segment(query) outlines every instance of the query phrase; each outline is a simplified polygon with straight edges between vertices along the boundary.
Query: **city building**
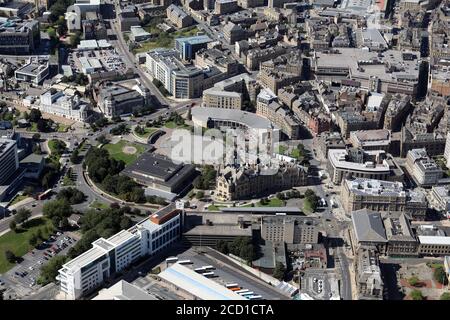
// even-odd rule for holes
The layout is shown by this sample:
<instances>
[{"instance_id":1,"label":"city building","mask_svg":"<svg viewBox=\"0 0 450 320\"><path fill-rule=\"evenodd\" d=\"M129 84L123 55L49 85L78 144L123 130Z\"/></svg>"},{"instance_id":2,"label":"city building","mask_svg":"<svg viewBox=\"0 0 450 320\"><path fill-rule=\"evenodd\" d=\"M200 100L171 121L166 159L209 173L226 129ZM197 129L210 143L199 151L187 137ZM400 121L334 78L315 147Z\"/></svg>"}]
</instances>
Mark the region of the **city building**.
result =
<instances>
[{"instance_id":1,"label":"city building","mask_svg":"<svg viewBox=\"0 0 450 320\"><path fill-rule=\"evenodd\" d=\"M38 47L40 42L40 31L39 22L35 20L21 21L22 20L11 19L0 23L0 54L11 55L28 55L33 54Z\"/></svg>"},{"instance_id":2,"label":"city building","mask_svg":"<svg viewBox=\"0 0 450 320\"><path fill-rule=\"evenodd\" d=\"M406 190L401 182L393 182L363 178L356 178L354 179L345 179L343 182L341 197L344 208L348 213L362 209L367 209L380 212L402 212L416 220L425 220L428 205L425 194L418 190Z\"/></svg>"},{"instance_id":3,"label":"city building","mask_svg":"<svg viewBox=\"0 0 450 320\"><path fill-rule=\"evenodd\" d=\"M449 132L446 137L446 140L444 153L444 157L446 160L446 164L447 168L450 168L450 132Z\"/></svg>"},{"instance_id":4,"label":"city building","mask_svg":"<svg viewBox=\"0 0 450 320\"><path fill-rule=\"evenodd\" d=\"M122 300L126 301L135 300L158 300L156 297L148 293L143 289L139 287L124 280L120 280L119 282L108 288L103 289L99 291L98 295L91 300Z\"/></svg>"},{"instance_id":5,"label":"city building","mask_svg":"<svg viewBox=\"0 0 450 320\"><path fill-rule=\"evenodd\" d=\"M189 26L193 24L193 20L191 16L190 16L180 7L173 4L172 4L168 6L166 11L167 17L177 28L183 28Z\"/></svg>"},{"instance_id":6,"label":"city building","mask_svg":"<svg viewBox=\"0 0 450 320\"><path fill-rule=\"evenodd\" d=\"M59 91L53 88L51 88L40 96L40 103L34 106L43 112L51 114L70 119L77 121L84 122L88 119L89 114L88 112L91 108L90 104L81 100L80 95L78 92L71 94L65 91Z\"/></svg>"},{"instance_id":7,"label":"city building","mask_svg":"<svg viewBox=\"0 0 450 320\"><path fill-rule=\"evenodd\" d=\"M19 162L17 150L17 143L13 140L0 138L0 163L2 164L0 167L0 186L4 185L16 172L19 167Z\"/></svg>"},{"instance_id":8,"label":"city building","mask_svg":"<svg viewBox=\"0 0 450 320\"><path fill-rule=\"evenodd\" d=\"M204 212L200 213L188 212L184 218L184 226L182 238L182 243L187 246L206 246L217 247L218 241L231 243L237 238L244 238L251 239L253 235L251 215L249 214L243 214L227 213L223 212L219 214L210 212Z\"/></svg>"},{"instance_id":9,"label":"city building","mask_svg":"<svg viewBox=\"0 0 450 320\"><path fill-rule=\"evenodd\" d=\"M200 299L201 300L248 300L243 296L238 294L215 281L206 277L179 263L175 263L166 269L158 275L161 279L170 285L170 287L188 294L194 300Z\"/></svg>"},{"instance_id":10,"label":"city building","mask_svg":"<svg viewBox=\"0 0 450 320\"><path fill-rule=\"evenodd\" d=\"M450 211L450 191L448 186L432 186L432 189L430 194L432 201L432 202L438 210L443 211L447 216L448 218Z\"/></svg>"},{"instance_id":11,"label":"city building","mask_svg":"<svg viewBox=\"0 0 450 320\"><path fill-rule=\"evenodd\" d=\"M420 257L429 256L446 256L450 255L450 238L445 231L439 228L434 225L419 225L416 230L417 235L419 240L418 253Z\"/></svg>"},{"instance_id":12,"label":"city building","mask_svg":"<svg viewBox=\"0 0 450 320\"><path fill-rule=\"evenodd\" d=\"M146 67L152 77L162 83L165 89L176 98L184 99L189 98L195 98L200 96L203 88L203 83L205 76L203 70L191 65L184 65L178 58L178 52L173 49L154 49L146 54Z\"/></svg>"},{"instance_id":13,"label":"city building","mask_svg":"<svg viewBox=\"0 0 450 320\"><path fill-rule=\"evenodd\" d=\"M36 85L40 84L48 77L49 73L49 64L47 59L40 59L37 57L31 57L25 65L15 70L15 77L17 81L22 81L32 83Z\"/></svg>"},{"instance_id":14,"label":"city building","mask_svg":"<svg viewBox=\"0 0 450 320\"><path fill-rule=\"evenodd\" d=\"M152 190L156 195L168 198L173 198L173 196L182 192L189 188L196 173L194 165L181 163L177 164L173 163L169 158L148 152L146 152L140 156L137 160L125 168L121 174L127 175L138 183Z\"/></svg>"},{"instance_id":15,"label":"city building","mask_svg":"<svg viewBox=\"0 0 450 320\"><path fill-rule=\"evenodd\" d=\"M365 178L392 181L403 181L403 172L398 165L390 155L381 150L377 150L365 151L361 149L330 149L328 152L328 169L332 182L337 185L341 183L344 178L348 178L350 176L357 178Z\"/></svg>"},{"instance_id":16,"label":"city building","mask_svg":"<svg viewBox=\"0 0 450 320\"><path fill-rule=\"evenodd\" d=\"M238 4L238 0L216 0L215 3L215 8L214 12L220 15L232 13L239 10Z\"/></svg>"},{"instance_id":17,"label":"city building","mask_svg":"<svg viewBox=\"0 0 450 320\"><path fill-rule=\"evenodd\" d=\"M384 285L381 272L378 254L377 250L372 247L362 247L357 252L357 258L355 261L356 283L358 291L357 292L359 300L383 300L383 289Z\"/></svg>"},{"instance_id":18,"label":"city building","mask_svg":"<svg viewBox=\"0 0 450 320\"><path fill-rule=\"evenodd\" d=\"M386 152L390 152L391 134L389 130L381 129L375 130L364 130L354 131L350 132L350 136L349 140L353 147L357 148L361 148L365 150L382 150Z\"/></svg>"},{"instance_id":19,"label":"city building","mask_svg":"<svg viewBox=\"0 0 450 320\"><path fill-rule=\"evenodd\" d=\"M139 26L140 22L139 18L136 13L135 8L134 6L129 6L121 9L118 16L118 20L120 29L120 31L125 32L130 31L132 26Z\"/></svg>"},{"instance_id":20,"label":"city building","mask_svg":"<svg viewBox=\"0 0 450 320\"><path fill-rule=\"evenodd\" d=\"M289 189L295 186L299 186L306 185L307 181L307 171L304 167L292 162L280 162L277 172L269 174L264 174L260 165L242 166L238 168L228 166L219 170L216 185L215 196L218 201L229 201L238 200L261 196L261 195Z\"/></svg>"},{"instance_id":21,"label":"city building","mask_svg":"<svg viewBox=\"0 0 450 320\"><path fill-rule=\"evenodd\" d=\"M136 85L131 88L119 84L108 83L99 89L98 98L98 106L104 115L106 117L110 119L115 116L119 116L132 114L135 111L148 105L150 97L150 94L147 88Z\"/></svg>"},{"instance_id":22,"label":"city building","mask_svg":"<svg viewBox=\"0 0 450 320\"><path fill-rule=\"evenodd\" d=\"M130 32L129 39L134 42L140 42L145 41L152 38L153 36L143 28L140 26L131 26L130 28Z\"/></svg>"},{"instance_id":23,"label":"city building","mask_svg":"<svg viewBox=\"0 0 450 320\"><path fill-rule=\"evenodd\" d=\"M436 185L438 181L442 178L443 172L441 168L430 158L429 158L425 148L421 149L413 149L408 151L406 162L406 168L413 179L418 185L423 186L431 186Z\"/></svg>"},{"instance_id":24,"label":"city building","mask_svg":"<svg viewBox=\"0 0 450 320\"><path fill-rule=\"evenodd\" d=\"M314 218L304 217L282 216L266 216L261 218L261 235L262 239L273 242L284 242L290 244L313 244L318 243L319 235L317 224Z\"/></svg>"},{"instance_id":25,"label":"city building","mask_svg":"<svg viewBox=\"0 0 450 320\"><path fill-rule=\"evenodd\" d=\"M67 299L78 299L91 293L111 277L120 272L143 257L152 256L166 249L172 244L179 239L181 231L181 225L180 210L175 209L174 205L169 205L148 217L129 229L121 231L107 239L100 238L92 243L92 248L75 258L64 264L60 270L57 279L60 284L60 289Z\"/></svg>"},{"instance_id":26,"label":"city building","mask_svg":"<svg viewBox=\"0 0 450 320\"><path fill-rule=\"evenodd\" d=\"M400 214L399 216L389 216L384 220L384 224L388 241L387 250L387 255L391 257L417 256L418 243L410 224L408 217L404 214Z\"/></svg>"},{"instance_id":27,"label":"city building","mask_svg":"<svg viewBox=\"0 0 450 320\"><path fill-rule=\"evenodd\" d=\"M326 52L315 51L313 60L314 64L313 69L319 80L325 80L342 81L348 78L356 82L358 86L375 92L390 93L402 93L412 96L416 96L419 77L419 60L420 54L416 52L405 52L394 50L386 50L380 58L377 51L372 51L354 48L337 48ZM385 68L387 64L391 68Z\"/></svg>"},{"instance_id":28,"label":"city building","mask_svg":"<svg viewBox=\"0 0 450 320\"><path fill-rule=\"evenodd\" d=\"M276 95L269 89L265 88L266 89L261 90L257 97L256 114L262 116L266 118L280 128L285 135L291 139L299 139L301 131L302 126L299 120L295 118L293 114L290 110L285 108L279 103Z\"/></svg>"},{"instance_id":29,"label":"city building","mask_svg":"<svg viewBox=\"0 0 450 320\"><path fill-rule=\"evenodd\" d=\"M197 52L208 47L206 45L212 41L207 35L198 35L200 36L184 37L175 39L175 50L178 52L181 59L187 61L194 59Z\"/></svg>"},{"instance_id":30,"label":"city building","mask_svg":"<svg viewBox=\"0 0 450 320\"><path fill-rule=\"evenodd\" d=\"M374 246L380 254L385 254L386 246L388 242L386 235L386 233L381 215L379 212L371 211L366 209L363 209L352 212L351 216L353 229L352 230L352 240L356 247L361 247Z\"/></svg>"}]
</instances>

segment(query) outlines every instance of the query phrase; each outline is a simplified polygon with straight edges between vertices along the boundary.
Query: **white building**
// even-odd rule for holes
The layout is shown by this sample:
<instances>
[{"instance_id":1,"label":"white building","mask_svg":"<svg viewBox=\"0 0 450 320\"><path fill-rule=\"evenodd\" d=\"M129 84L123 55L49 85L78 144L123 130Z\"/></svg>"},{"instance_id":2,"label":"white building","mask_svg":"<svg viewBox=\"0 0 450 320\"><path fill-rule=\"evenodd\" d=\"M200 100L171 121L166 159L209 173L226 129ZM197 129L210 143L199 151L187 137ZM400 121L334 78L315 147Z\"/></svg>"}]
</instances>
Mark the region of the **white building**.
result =
<instances>
[{"instance_id":1,"label":"white building","mask_svg":"<svg viewBox=\"0 0 450 320\"><path fill-rule=\"evenodd\" d=\"M444 153L444 157L446 160L446 164L447 168L450 168L450 133L447 134L445 149Z\"/></svg>"},{"instance_id":2,"label":"white building","mask_svg":"<svg viewBox=\"0 0 450 320\"><path fill-rule=\"evenodd\" d=\"M59 271L57 278L60 282L61 291L65 293L68 299L77 299L85 295L90 293L100 286L104 281L114 274L120 272L133 263L145 256L151 256L165 249L178 239L180 235L180 229L181 223L180 210L175 209L174 205L169 205L140 222L128 230L123 230L107 239L101 238L95 241L92 248L64 265Z\"/></svg>"},{"instance_id":3,"label":"white building","mask_svg":"<svg viewBox=\"0 0 450 320\"><path fill-rule=\"evenodd\" d=\"M15 72L15 77L17 81L29 82L37 85L41 83L49 74L49 64L48 59L39 59L39 57L31 57L25 65L19 68Z\"/></svg>"},{"instance_id":4,"label":"white building","mask_svg":"<svg viewBox=\"0 0 450 320\"><path fill-rule=\"evenodd\" d=\"M435 161L429 158L425 148L420 149L413 149L408 151L407 156L406 163L406 167L408 171L417 184L423 186L430 186L434 185L442 178L443 172L441 168L435 163Z\"/></svg>"},{"instance_id":5,"label":"white building","mask_svg":"<svg viewBox=\"0 0 450 320\"><path fill-rule=\"evenodd\" d=\"M77 121L85 121L88 117L88 112L89 106L87 103L80 100L80 96L76 93L71 95L63 91L58 91L54 89L50 89L40 96L40 102L37 106L41 111Z\"/></svg>"}]
</instances>

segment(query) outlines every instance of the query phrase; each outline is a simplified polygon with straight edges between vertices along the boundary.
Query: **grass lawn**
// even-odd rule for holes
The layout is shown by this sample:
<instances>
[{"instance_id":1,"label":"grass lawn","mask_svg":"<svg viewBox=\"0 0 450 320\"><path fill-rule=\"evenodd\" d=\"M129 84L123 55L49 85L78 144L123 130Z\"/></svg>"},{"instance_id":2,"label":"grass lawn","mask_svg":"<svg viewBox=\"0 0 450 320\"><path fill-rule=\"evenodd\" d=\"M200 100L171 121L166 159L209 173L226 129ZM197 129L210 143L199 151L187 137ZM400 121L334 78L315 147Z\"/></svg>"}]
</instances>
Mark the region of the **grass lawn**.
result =
<instances>
[{"instance_id":1,"label":"grass lawn","mask_svg":"<svg viewBox=\"0 0 450 320\"><path fill-rule=\"evenodd\" d=\"M215 205L212 205L208 206L208 211L220 211L220 208L224 208L226 206Z\"/></svg>"},{"instance_id":2,"label":"grass lawn","mask_svg":"<svg viewBox=\"0 0 450 320\"><path fill-rule=\"evenodd\" d=\"M164 127L171 129L178 128L190 129L190 126L185 124L183 125L178 125L173 121L167 121L166 123L165 121Z\"/></svg>"},{"instance_id":3,"label":"grass lawn","mask_svg":"<svg viewBox=\"0 0 450 320\"><path fill-rule=\"evenodd\" d=\"M137 53L146 52L153 49L160 48L174 48L174 40L175 38L192 36L196 35L199 30L196 26L191 26L175 32L169 33L164 33L159 29L155 27L145 27L144 29L149 32L155 34L163 35L164 36L159 36L155 39L147 41L140 43L141 47L139 48L133 49L133 53Z\"/></svg>"},{"instance_id":4,"label":"grass lawn","mask_svg":"<svg viewBox=\"0 0 450 320\"><path fill-rule=\"evenodd\" d=\"M66 186L74 186L75 184L75 182L67 175L65 175L63 179L63 185Z\"/></svg>"},{"instance_id":5,"label":"grass lawn","mask_svg":"<svg viewBox=\"0 0 450 320\"><path fill-rule=\"evenodd\" d=\"M69 126L61 124L58 124L57 132L67 132L69 128Z\"/></svg>"},{"instance_id":6,"label":"grass lawn","mask_svg":"<svg viewBox=\"0 0 450 320\"><path fill-rule=\"evenodd\" d=\"M19 230L17 233L13 231L9 231L9 232L0 237L0 273L4 273L15 265L10 263L6 260L5 253L7 250L11 250L18 257L22 256L31 250L32 246L28 242L30 237L39 229L41 229L43 234L44 238L48 238L49 234L47 231L47 226L52 227L51 221L43 217L33 219L25 223L23 230Z\"/></svg>"},{"instance_id":7,"label":"grass lawn","mask_svg":"<svg viewBox=\"0 0 450 320\"><path fill-rule=\"evenodd\" d=\"M284 206L284 202L281 200L277 198L271 198L273 199L269 199L269 201L265 204L263 205L258 202L256 205L258 207L279 207Z\"/></svg>"},{"instance_id":8,"label":"grass lawn","mask_svg":"<svg viewBox=\"0 0 450 320\"><path fill-rule=\"evenodd\" d=\"M117 160L121 160L125 162L126 166L127 165L136 160L146 149L144 146L138 144L127 142L129 141L126 141L122 140L115 144L107 144L102 147L107 149L112 157ZM127 154L123 152L123 147L128 146L135 147L137 151L135 154Z\"/></svg>"},{"instance_id":9,"label":"grass lawn","mask_svg":"<svg viewBox=\"0 0 450 320\"><path fill-rule=\"evenodd\" d=\"M27 198L28 198L28 196L22 195L17 195L14 199L10 204L11 205L13 205Z\"/></svg>"},{"instance_id":10,"label":"grass lawn","mask_svg":"<svg viewBox=\"0 0 450 320\"><path fill-rule=\"evenodd\" d=\"M33 132L38 132L37 125L38 124L33 122L32 121L31 126L30 126L25 130Z\"/></svg>"},{"instance_id":11,"label":"grass lawn","mask_svg":"<svg viewBox=\"0 0 450 320\"><path fill-rule=\"evenodd\" d=\"M110 207L107 204L99 201L94 201L90 206L91 208L100 209L107 209Z\"/></svg>"},{"instance_id":12,"label":"grass lawn","mask_svg":"<svg viewBox=\"0 0 450 320\"><path fill-rule=\"evenodd\" d=\"M144 130L145 128L145 133L143 134L139 134L135 132L134 133L139 137L144 138L148 138L151 134L157 130L157 128L152 128L154 127L149 128L145 127Z\"/></svg>"}]
</instances>

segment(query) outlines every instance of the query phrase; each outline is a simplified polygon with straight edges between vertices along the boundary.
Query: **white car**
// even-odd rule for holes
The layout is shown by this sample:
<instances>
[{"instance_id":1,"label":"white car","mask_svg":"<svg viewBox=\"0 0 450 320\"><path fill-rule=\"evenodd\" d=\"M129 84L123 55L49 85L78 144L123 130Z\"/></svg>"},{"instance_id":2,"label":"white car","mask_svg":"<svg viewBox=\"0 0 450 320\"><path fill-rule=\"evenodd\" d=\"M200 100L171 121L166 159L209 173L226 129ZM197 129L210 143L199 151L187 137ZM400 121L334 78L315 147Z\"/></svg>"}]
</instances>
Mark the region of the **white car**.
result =
<instances>
[{"instance_id":1,"label":"white car","mask_svg":"<svg viewBox=\"0 0 450 320\"><path fill-rule=\"evenodd\" d=\"M34 269L31 265L28 269L32 271L34 270Z\"/></svg>"}]
</instances>

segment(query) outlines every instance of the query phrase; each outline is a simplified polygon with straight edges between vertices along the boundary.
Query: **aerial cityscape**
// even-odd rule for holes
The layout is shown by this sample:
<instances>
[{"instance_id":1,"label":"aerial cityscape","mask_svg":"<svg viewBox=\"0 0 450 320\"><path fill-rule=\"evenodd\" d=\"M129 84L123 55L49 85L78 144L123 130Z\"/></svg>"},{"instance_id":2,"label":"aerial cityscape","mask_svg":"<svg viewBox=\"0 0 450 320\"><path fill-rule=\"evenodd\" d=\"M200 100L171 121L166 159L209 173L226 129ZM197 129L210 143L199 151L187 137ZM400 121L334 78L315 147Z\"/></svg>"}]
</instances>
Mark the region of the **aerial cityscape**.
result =
<instances>
[{"instance_id":1,"label":"aerial cityscape","mask_svg":"<svg viewBox=\"0 0 450 320\"><path fill-rule=\"evenodd\" d=\"M0 0L0 300L236 300L235 305L251 301L310 300L450 300L450 0Z\"/></svg>"}]
</instances>

